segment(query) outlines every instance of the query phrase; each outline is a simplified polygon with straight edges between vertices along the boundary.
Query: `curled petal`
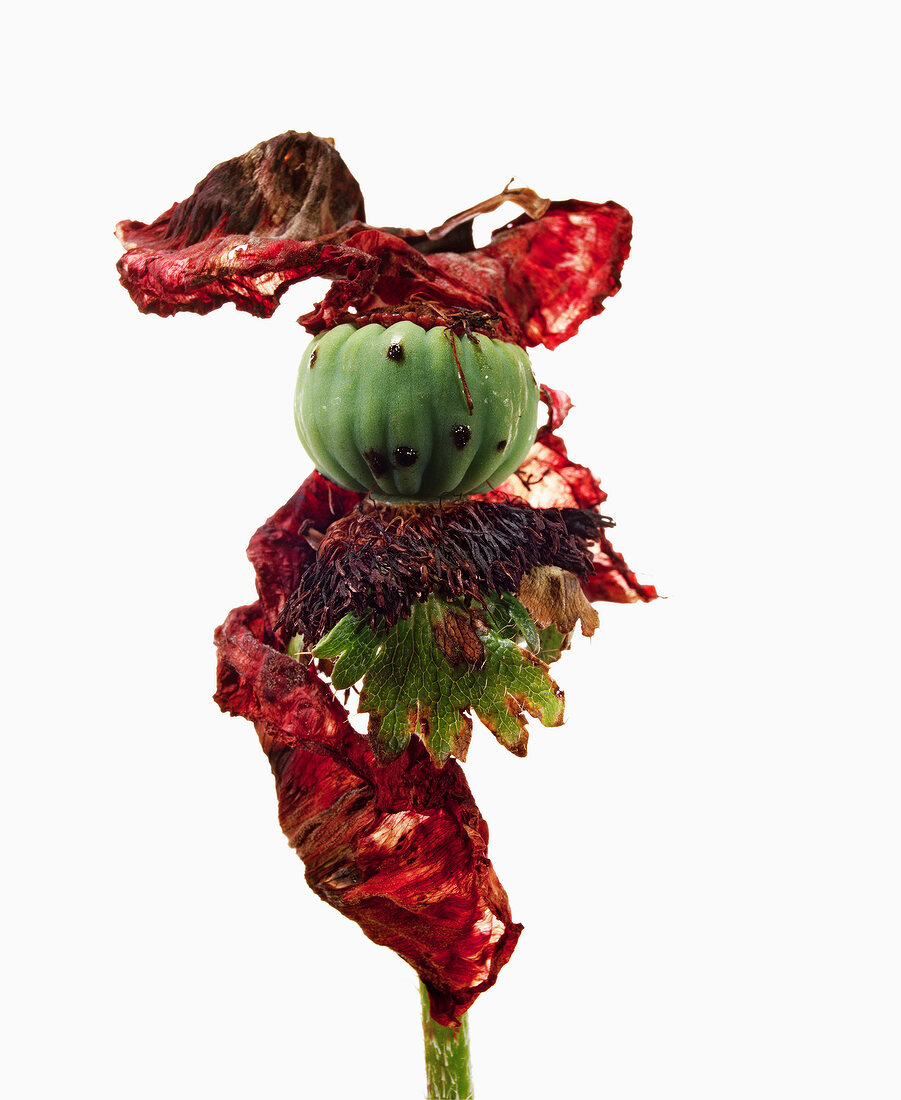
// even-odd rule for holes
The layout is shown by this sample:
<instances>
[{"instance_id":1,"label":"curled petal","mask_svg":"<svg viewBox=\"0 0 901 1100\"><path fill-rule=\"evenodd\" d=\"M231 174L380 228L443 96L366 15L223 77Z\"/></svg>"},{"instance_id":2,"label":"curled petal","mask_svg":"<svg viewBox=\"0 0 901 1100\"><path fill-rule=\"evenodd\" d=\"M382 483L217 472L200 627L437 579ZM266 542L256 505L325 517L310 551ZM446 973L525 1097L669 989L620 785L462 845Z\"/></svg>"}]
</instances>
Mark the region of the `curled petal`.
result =
<instances>
[{"instance_id":1,"label":"curled petal","mask_svg":"<svg viewBox=\"0 0 901 1100\"><path fill-rule=\"evenodd\" d=\"M266 644L266 620L258 604L234 610L216 635L219 656L217 701L223 709L253 720L275 774L281 827L305 864L307 884L324 900L357 923L369 938L394 950L414 968L429 989L433 1018L447 1026L455 1025L481 992L490 987L514 948L522 927L512 921L508 899L487 857L488 831L455 760L436 770L418 740L391 766L377 765L365 739L355 732L330 688L312 670Z\"/></svg>"},{"instance_id":2,"label":"curled petal","mask_svg":"<svg viewBox=\"0 0 901 1100\"><path fill-rule=\"evenodd\" d=\"M621 270L630 250L632 219L628 211L612 201L602 204L572 200L551 203L546 213L535 221L524 215L494 235L485 248L461 255L445 253L429 257L435 267L504 304L510 327L517 325L523 336L517 341L528 347L540 344L552 349L574 335L583 321L603 311L603 301L619 291Z\"/></svg>"},{"instance_id":3,"label":"curled petal","mask_svg":"<svg viewBox=\"0 0 901 1100\"><path fill-rule=\"evenodd\" d=\"M452 760L436 769L418 740L392 765L378 766L366 740L351 727L344 708L313 667L288 656L274 623L313 553L311 545L358 502L361 495L342 490L315 472L252 538L249 552L256 569L260 601L234 610L217 632L217 702L224 711L253 720L276 777L281 825L306 866L307 883L321 898L358 923L369 938L394 950L414 968L429 988L434 1019L453 1026L481 992L491 986L514 948L522 927L512 921L508 899L487 857L488 832L459 766Z\"/></svg>"},{"instance_id":4,"label":"curled petal","mask_svg":"<svg viewBox=\"0 0 901 1100\"><path fill-rule=\"evenodd\" d=\"M530 188L509 189L509 184L503 191L447 219L439 226L429 231L426 235L429 240L438 241L448 237L452 231L471 222L477 215L495 210L506 202L512 202L519 206L533 219L543 216L550 204L550 200L540 196Z\"/></svg>"},{"instance_id":5,"label":"curled petal","mask_svg":"<svg viewBox=\"0 0 901 1100\"><path fill-rule=\"evenodd\" d=\"M590 600L622 603L649 602L657 598L658 594L654 586L639 583L622 556L612 546L604 531L601 529L598 544L594 552L594 569L592 575L582 581L583 586Z\"/></svg>"},{"instance_id":6,"label":"curled petal","mask_svg":"<svg viewBox=\"0 0 901 1100\"><path fill-rule=\"evenodd\" d=\"M546 424L539 428L538 434L539 438L548 433L552 433L559 429L572 407L572 401L568 394L561 390L555 390L543 384L540 388L540 400L548 407L548 418Z\"/></svg>"},{"instance_id":7,"label":"curled petal","mask_svg":"<svg viewBox=\"0 0 901 1100\"><path fill-rule=\"evenodd\" d=\"M364 226L348 238L345 247L370 258L368 265L348 269L348 276L335 278L325 269L316 273L333 279L333 284L316 308L298 320L313 335L341 324L374 322L387 326L401 320L408 320L427 328L439 325L483 332L491 337L524 344L525 336L514 314L502 296L503 286L499 279L475 284L471 270L463 262L457 270L444 270L440 265L447 252L424 255L404 237Z\"/></svg>"},{"instance_id":8,"label":"curled petal","mask_svg":"<svg viewBox=\"0 0 901 1100\"><path fill-rule=\"evenodd\" d=\"M433 1019L446 1026L455 1026L480 993L492 986L515 946L522 927L512 921L508 899L487 857L487 831L458 764L452 761L437 773L417 739L395 764L379 767L359 758L362 739L350 730L343 753L327 756L265 744L275 774L281 827L305 863L307 884L324 900L357 923L371 940L394 950L415 969L429 990Z\"/></svg>"},{"instance_id":9,"label":"curled petal","mask_svg":"<svg viewBox=\"0 0 901 1100\"><path fill-rule=\"evenodd\" d=\"M215 633L217 652L217 691L214 697L221 709L233 715L245 717L254 722L259 733L270 741L285 746L303 746L318 751L334 747L339 741L348 716L329 687L308 667L265 642L265 623L258 604L234 609Z\"/></svg>"},{"instance_id":10,"label":"curled petal","mask_svg":"<svg viewBox=\"0 0 901 1100\"><path fill-rule=\"evenodd\" d=\"M306 133L290 131L255 146L249 152L217 165L196 187L189 199L176 203L150 225L135 221L120 221L116 231L125 248L141 247L179 251L209 239L237 234L255 238L282 237L291 240L308 240L331 234L348 222L364 219L363 197L358 185L330 140Z\"/></svg>"},{"instance_id":11,"label":"curled petal","mask_svg":"<svg viewBox=\"0 0 901 1100\"><path fill-rule=\"evenodd\" d=\"M325 299L300 321L313 334L342 323L413 321L424 326L449 325L530 346L540 343L552 348L573 335L584 320L602 311L604 299L619 290L621 269L630 249L631 217L618 203L549 202L526 188L502 192L453 217L431 233L407 229L375 229L364 224L362 194L331 143L312 135L289 132L213 169L186 201L176 204L150 224L122 221L117 231L127 251L118 264L122 282L142 311L166 316L185 309L203 314L225 303L265 318L271 315L288 285L317 275L334 281ZM519 203L527 212L497 233L486 247L474 249L468 220L508 199Z\"/></svg>"},{"instance_id":12,"label":"curled petal","mask_svg":"<svg viewBox=\"0 0 901 1100\"><path fill-rule=\"evenodd\" d=\"M120 279L141 312L169 316L182 310L205 314L230 301L239 310L263 317L271 316L284 292L294 283L314 276L347 278L352 282L373 267L373 258L327 238L305 241L231 234L227 236L214 236L184 249L134 247L119 259Z\"/></svg>"}]
</instances>

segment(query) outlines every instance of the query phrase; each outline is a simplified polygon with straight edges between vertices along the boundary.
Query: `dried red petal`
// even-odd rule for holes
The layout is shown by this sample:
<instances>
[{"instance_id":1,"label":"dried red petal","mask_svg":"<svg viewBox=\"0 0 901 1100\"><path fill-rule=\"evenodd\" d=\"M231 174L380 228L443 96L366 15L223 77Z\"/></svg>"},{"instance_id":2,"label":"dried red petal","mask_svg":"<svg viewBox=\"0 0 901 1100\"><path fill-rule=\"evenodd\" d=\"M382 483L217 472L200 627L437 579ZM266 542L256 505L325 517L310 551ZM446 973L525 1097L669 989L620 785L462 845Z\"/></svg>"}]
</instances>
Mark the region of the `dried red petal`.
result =
<instances>
[{"instance_id":1,"label":"dried red petal","mask_svg":"<svg viewBox=\"0 0 901 1100\"><path fill-rule=\"evenodd\" d=\"M554 432L562 423L572 404L567 394L542 386L542 399L549 408L548 423L539 430L537 439L519 470L496 489L479 499L495 501L513 498L519 499L536 508L583 508L596 509L608 498L590 469L570 460L564 442ZM648 602L658 597L654 586L640 584L620 554L616 552L602 529L593 552L594 573L581 582L590 600L627 603L640 601Z\"/></svg>"},{"instance_id":2,"label":"dried red petal","mask_svg":"<svg viewBox=\"0 0 901 1100\"><path fill-rule=\"evenodd\" d=\"M598 547L594 550L594 574L581 582L589 600L626 603L640 602L649 602L657 598L658 594L654 586L639 583L621 555L613 548L602 528L600 534Z\"/></svg>"},{"instance_id":3,"label":"dried red petal","mask_svg":"<svg viewBox=\"0 0 901 1100\"><path fill-rule=\"evenodd\" d=\"M315 471L304 482L287 503L274 514L252 537L247 552L256 573L256 586L274 643L282 648L287 641L277 627L286 602L298 588L303 571L313 563L316 555L314 549L331 523L349 513L362 498L362 494L341 488Z\"/></svg>"},{"instance_id":4,"label":"dried red petal","mask_svg":"<svg viewBox=\"0 0 901 1100\"><path fill-rule=\"evenodd\" d=\"M183 310L205 314L231 301L237 309L262 317L271 316L285 290L295 282L314 276L332 277L354 275L373 265L373 259L326 238L309 241L297 241L272 237L254 237L232 234L227 236L216 236L184 249L136 247L125 253L118 263L120 279L141 311L167 317Z\"/></svg>"},{"instance_id":5,"label":"dried red petal","mask_svg":"<svg viewBox=\"0 0 901 1100\"><path fill-rule=\"evenodd\" d=\"M451 760L438 772L417 738L393 765L376 766L361 737L347 727L341 748L328 755L270 745L268 750L277 786L281 827L305 863L307 884L324 900L358 924L369 938L394 950L415 969L429 990L433 1019L446 1026L454 1026L481 993L491 986L512 953L523 927L512 921L508 899L487 857L487 830L459 766Z\"/></svg>"},{"instance_id":6,"label":"dried red petal","mask_svg":"<svg viewBox=\"0 0 901 1100\"><path fill-rule=\"evenodd\" d=\"M568 394L561 390L555 390L543 384L540 388L540 400L548 407L548 420L538 431L538 439L549 432L555 432L562 424L572 407L572 401Z\"/></svg>"},{"instance_id":7,"label":"dried red petal","mask_svg":"<svg viewBox=\"0 0 901 1100\"><path fill-rule=\"evenodd\" d=\"M487 246L466 255L447 253L430 256L432 263L446 273L502 303L524 336L517 341L528 347L540 344L552 349L574 335L583 321L603 311L603 301L620 290L620 274L630 249L632 218L626 209L613 202L601 204L570 200L552 203L542 217L534 221L524 214L508 227L495 233Z\"/></svg>"},{"instance_id":8,"label":"dried red petal","mask_svg":"<svg viewBox=\"0 0 901 1100\"><path fill-rule=\"evenodd\" d=\"M253 720L276 776L281 826L305 863L307 883L321 897L356 922L371 939L392 948L414 967L429 989L434 1019L448 1026L456 1023L480 993L491 986L514 948L522 927L512 921L508 899L487 857L487 831L459 766L452 760L437 770L416 738L403 756L390 766L377 765L366 740L354 731L331 688L315 672L282 652L272 624L312 552L308 538L354 506L360 495L340 490L315 472L254 537L251 547L261 599L252 605L235 609L217 631L218 665L216 700L223 710Z\"/></svg>"},{"instance_id":9,"label":"dried red petal","mask_svg":"<svg viewBox=\"0 0 901 1100\"><path fill-rule=\"evenodd\" d=\"M509 193L529 211L496 234L485 248L473 249L470 234L458 231L462 219L495 206L498 195L447 221L452 228L438 246L429 234L405 229L375 229L361 224L364 206L356 183L331 145L311 135L289 133L260 144L248 153L218 166L198 185L190 199L177 204L150 225L122 221L117 232L128 250L118 263L121 279L141 311L168 315L181 310L205 313L227 302L259 316L270 316L289 285L316 275L335 281L321 303L300 321L312 334L345 322L413 320L424 326L455 324L527 346L540 343L552 348L573 335L583 320L602 311L604 299L619 290L619 275L630 248L631 216L615 203L598 204L573 200L548 204L526 189Z\"/></svg>"}]
</instances>

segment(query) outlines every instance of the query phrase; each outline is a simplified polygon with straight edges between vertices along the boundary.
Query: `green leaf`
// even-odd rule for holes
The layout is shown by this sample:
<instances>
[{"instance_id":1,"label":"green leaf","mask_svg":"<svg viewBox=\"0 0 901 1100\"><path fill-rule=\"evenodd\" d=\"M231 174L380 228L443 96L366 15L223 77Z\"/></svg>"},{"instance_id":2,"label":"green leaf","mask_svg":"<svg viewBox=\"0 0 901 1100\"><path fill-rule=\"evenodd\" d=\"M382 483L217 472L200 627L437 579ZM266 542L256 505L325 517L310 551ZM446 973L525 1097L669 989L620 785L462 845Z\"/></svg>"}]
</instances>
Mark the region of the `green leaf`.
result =
<instances>
[{"instance_id":1,"label":"green leaf","mask_svg":"<svg viewBox=\"0 0 901 1100\"><path fill-rule=\"evenodd\" d=\"M331 678L334 686L341 689L363 679L358 709L370 714L369 733L376 758L385 763L403 752L414 733L422 739L435 762L441 765L452 755L465 760L473 726L468 712L473 711L507 749L524 756L528 737L525 714L531 714L547 726L560 725L563 715L563 695L549 676L546 664L518 643L519 638L538 651L542 640L527 610L511 595L486 597L486 608L445 601L434 595L414 605L409 617L389 628L349 613L313 650L315 657L336 659ZM479 660L465 660L464 653Z\"/></svg>"},{"instance_id":2,"label":"green leaf","mask_svg":"<svg viewBox=\"0 0 901 1100\"><path fill-rule=\"evenodd\" d=\"M538 630L532 617L523 605L511 593L503 593L499 601L503 610L506 614L510 625L515 628L515 635L524 641L528 649L534 653L538 653L541 644Z\"/></svg>"},{"instance_id":3,"label":"green leaf","mask_svg":"<svg viewBox=\"0 0 901 1100\"><path fill-rule=\"evenodd\" d=\"M564 651L570 648L572 632L564 634L553 624L539 631L540 643L533 651L543 662L550 664L560 659Z\"/></svg>"}]
</instances>

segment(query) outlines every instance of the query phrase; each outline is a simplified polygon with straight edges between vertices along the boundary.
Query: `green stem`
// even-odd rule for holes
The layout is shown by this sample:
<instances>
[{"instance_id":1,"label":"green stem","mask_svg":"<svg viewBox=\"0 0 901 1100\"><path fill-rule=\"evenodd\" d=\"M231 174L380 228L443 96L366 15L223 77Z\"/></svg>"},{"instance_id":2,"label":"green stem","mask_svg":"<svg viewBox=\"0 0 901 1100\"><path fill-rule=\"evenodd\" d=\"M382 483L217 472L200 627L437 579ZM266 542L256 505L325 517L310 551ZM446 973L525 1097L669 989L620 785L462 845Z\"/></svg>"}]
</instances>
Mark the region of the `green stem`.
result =
<instances>
[{"instance_id":1,"label":"green stem","mask_svg":"<svg viewBox=\"0 0 901 1100\"><path fill-rule=\"evenodd\" d=\"M469 1034L468 1017L464 1015L460 1026L455 1029L442 1026L431 1018L428 993L425 986L420 982L427 1082L427 1100L471 1100L473 1092L469 1047Z\"/></svg>"}]
</instances>

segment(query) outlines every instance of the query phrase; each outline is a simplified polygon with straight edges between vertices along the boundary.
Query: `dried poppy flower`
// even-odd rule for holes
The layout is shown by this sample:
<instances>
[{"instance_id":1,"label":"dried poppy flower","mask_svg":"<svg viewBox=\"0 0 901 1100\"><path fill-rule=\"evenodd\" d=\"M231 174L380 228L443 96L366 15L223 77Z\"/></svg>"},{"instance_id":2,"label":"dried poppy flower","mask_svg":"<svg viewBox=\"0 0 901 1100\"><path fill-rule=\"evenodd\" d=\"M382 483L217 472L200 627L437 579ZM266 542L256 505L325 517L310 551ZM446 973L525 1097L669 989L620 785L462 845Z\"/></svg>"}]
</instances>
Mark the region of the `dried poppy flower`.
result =
<instances>
[{"instance_id":1,"label":"dried poppy flower","mask_svg":"<svg viewBox=\"0 0 901 1100\"><path fill-rule=\"evenodd\" d=\"M257 575L258 602L234 610L217 633L219 706L253 721L275 773L281 825L303 860L311 889L413 965L428 989L433 1020L453 1026L511 955L520 931L487 856L487 833L456 759L465 759L474 711L510 751L526 753L526 711L550 726L562 721L563 696L547 672L577 626L589 635L598 621L591 600L648 601L657 593L638 582L607 539L601 487L588 469L571 462L557 432L569 408L569 397L534 382L525 348L560 345L616 291L629 248L631 217L618 203L550 202L527 189L505 190L426 231L368 226L359 187L329 140L289 131L213 169L189 197L150 223L120 222L120 279L143 313L207 312L227 302L259 316L270 316L289 285L316 275L333 281L323 300L299 321L315 339L302 359L297 396L298 430L318 469L255 535L248 550ZM507 201L525 211L478 250L472 243L471 219ZM361 682L360 708L370 714L368 739L354 732L333 690ZM545 426L536 424L539 399L549 408Z\"/></svg>"}]
</instances>

